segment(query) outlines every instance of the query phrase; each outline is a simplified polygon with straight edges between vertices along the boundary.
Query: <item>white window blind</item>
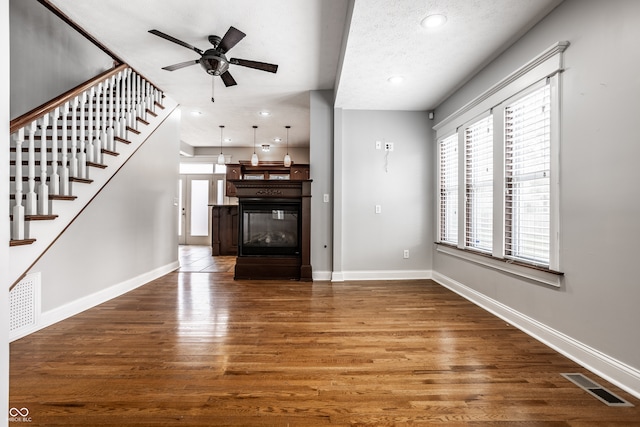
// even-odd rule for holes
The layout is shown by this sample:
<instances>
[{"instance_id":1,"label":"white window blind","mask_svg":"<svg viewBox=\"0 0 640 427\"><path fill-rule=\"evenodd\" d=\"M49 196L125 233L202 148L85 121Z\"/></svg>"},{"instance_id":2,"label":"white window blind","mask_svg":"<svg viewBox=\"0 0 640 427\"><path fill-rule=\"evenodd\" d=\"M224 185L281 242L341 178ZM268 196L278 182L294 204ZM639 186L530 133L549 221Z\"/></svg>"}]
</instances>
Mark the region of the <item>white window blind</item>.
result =
<instances>
[{"instance_id":1,"label":"white window blind","mask_svg":"<svg viewBox=\"0 0 640 427\"><path fill-rule=\"evenodd\" d=\"M492 252L493 218L493 116L489 115L466 128L465 133L465 233L465 246L486 252Z\"/></svg>"},{"instance_id":2,"label":"white window blind","mask_svg":"<svg viewBox=\"0 0 640 427\"><path fill-rule=\"evenodd\" d=\"M551 168L550 89L548 84L505 107L505 256L515 259L548 266L550 261L550 230L551 224L550 198L551 183L550 176Z\"/></svg>"},{"instance_id":3,"label":"white window blind","mask_svg":"<svg viewBox=\"0 0 640 427\"><path fill-rule=\"evenodd\" d=\"M440 170L439 180L440 194L440 241L453 244L457 244L458 240L458 149L458 135L454 134L440 141L439 148Z\"/></svg>"}]
</instances>

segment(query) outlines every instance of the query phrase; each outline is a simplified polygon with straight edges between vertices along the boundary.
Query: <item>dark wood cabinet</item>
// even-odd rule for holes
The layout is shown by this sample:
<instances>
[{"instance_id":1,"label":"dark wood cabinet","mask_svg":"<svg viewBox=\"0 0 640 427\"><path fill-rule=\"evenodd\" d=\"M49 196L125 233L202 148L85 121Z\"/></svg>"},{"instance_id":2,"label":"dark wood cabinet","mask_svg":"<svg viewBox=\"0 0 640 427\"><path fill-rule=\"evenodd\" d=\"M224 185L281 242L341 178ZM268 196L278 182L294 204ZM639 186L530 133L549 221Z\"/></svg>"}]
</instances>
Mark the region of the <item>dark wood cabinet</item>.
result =
<instances>
[{"instance_id":1,"label":"dark wood cabinet","mask_svg":"<svg viewBox=\"0 0 640 427\"><path fill-rule=\"evenodd\" d=\"M234 185L229 181L241 179L242 175L241 164L227 164L226 173L226 195L229 197L236 197L236 189Z\"/></svg>"},{"instance_id":2,"label":"dark wood cabinet","mask_svg":"<svg viewBox=\"0 0 640 427\"><path fill-rule=\"evenodd\" d=\"M212 256L227 255L235 256L238 252L238 205L214 205L212 208Z\"/></svg>"},{"instance_id":3,"label":"dark wood cabinet","mask_svg":"<svg viewBox=\"0 0 640 427\"><path fill-rule=\"evenodd\" d=\"M292 165L290 168L290 179L293 180L310 180L309 165Z\"/></svg>"}]
</instances>

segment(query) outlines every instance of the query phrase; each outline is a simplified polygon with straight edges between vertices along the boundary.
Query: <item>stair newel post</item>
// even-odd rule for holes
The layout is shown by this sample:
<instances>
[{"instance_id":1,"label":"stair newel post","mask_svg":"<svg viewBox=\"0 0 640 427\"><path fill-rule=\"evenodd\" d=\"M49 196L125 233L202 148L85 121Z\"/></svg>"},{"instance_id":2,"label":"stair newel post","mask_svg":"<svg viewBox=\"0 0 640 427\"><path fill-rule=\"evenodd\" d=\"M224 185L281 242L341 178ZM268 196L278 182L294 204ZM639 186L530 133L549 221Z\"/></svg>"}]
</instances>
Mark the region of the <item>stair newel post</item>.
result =
<instances>
[{"instance_id":1,"label":"stair newel post","mask_svg":"<svg viewBox=\"0 0 640 427\"><path fill-rule=\"evenodd\" d=\"M35 134L37 130L37 121L33 121L28 127L29 138L28 151L28 191L26 195L26 206L25 215L37 215L37 196L35 192Z\"/></svg>"},{"instance_id":2,"label":"stair newel post","mask_svg":"<svg viewBox=\"0 0 640 427\"><path fill-rule=\"evenodd\" d=\"M80 95L79 99L80 125L79 149L78 154L78 178L86 178L86 134L85 121L86 115L87 95L86 91Z\"/></svg>"},{"instance_id":3,"label":"stair newel post","mask_svg":"<svg viewBox=\"0 0 640 427\"><path fill-rule=\"evenodd\" d=\"M71 154L69 162L70 164L70 176L76 178L78 177L78 171L77 148L78 138L77 134L78 126L77 122L78 108L79 101L77 96L72 100L71 111Z\"/></svg>"},{"instance_id":4,"label":"stair newel post","mask_svg":"<svg viewBox=\"0 0 640 427\"><path fill-rule=\"evenodd\" d=\"M94 146L95 156L95 162L102 164L103 162L103 156L102 152L103 144L103 140L101 139L100 128L100 120L98 116L98 112L100 104L100 97L103 92L103 83L99 83L97 86L97 90L95 96L95 108L96 114L94 122L95 130Z\"/></svg>"},{"instance_id":5,"label":"stair newel post","mask_svg":"<svg viewBox=\"0 0 640 427\"><path fill-rule=\"evenodd\" d=\"M17 240L22 240L25 238L24 229L24 223L25 209L22 204L23 192L22 165L22 146L25 138L24 135L24 128L20 128L14 136L15 144L15 200L15 204L12 210L13 217L12 224L12 239Z\"/></svg>"},{"instance_id":6,"label":"stair newel post","mask_svg":"<svg viewBox=\"0 0 640 427\"><path fill-rule=\"evenodd\" d=\"M49 124L49 117L47 113L39 120L40 128L40 184L38 188L37 201L37 212L41 215L49 215L49 190L47 182L47 128Z\"/></svg>"},{"instance_id":7,"label":"stair newel post","mask_svg":"<svg viewBox=\"0 0 640 427\"><path fill-rule=\"evenodd\" d=\"M52 132L51 145L51 174L49 179L50 185L50 194L60 194L60 178L58 172L58 122L60 115L60 108L58 107L53 110L50 114Z\"/></svg>"},{"instance_id":8,"label":"stair newel post","mask_svg":"<svg viewBox=\"0 0 640 427\"><path fill-rule=\"evenodd\" d=\"M89 88L89 93L87 105L88 109L87 114L87 144L86 151L87 155L86 158L87 162L95 163L95 156L94 133L94 113L95 91L95 87Z\"/></svg>"},{"instance_id":9,"label":"stair newel post","mask_svg":"<svg viewBox=\"0 0 640 427\"><path fill-rule=\"evenodd\" d=\"M68 124L69 106L69 102L66 102L62 107L62 116L61 157L60 180L60 194L66 196L70 195L69 182L69 169L68 165L69 161L68 150Z\"/></svg>"}]
</instances>

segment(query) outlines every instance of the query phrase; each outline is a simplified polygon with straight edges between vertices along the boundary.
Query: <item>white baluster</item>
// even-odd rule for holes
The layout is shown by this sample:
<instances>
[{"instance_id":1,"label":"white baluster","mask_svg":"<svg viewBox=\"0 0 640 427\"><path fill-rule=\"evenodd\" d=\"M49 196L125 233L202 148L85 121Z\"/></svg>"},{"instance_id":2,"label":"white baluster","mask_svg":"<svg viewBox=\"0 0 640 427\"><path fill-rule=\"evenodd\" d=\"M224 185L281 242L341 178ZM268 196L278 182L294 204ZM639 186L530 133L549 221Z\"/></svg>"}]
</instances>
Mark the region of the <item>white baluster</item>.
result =
<instances>
[{"instance_id":1,"label":"white baluster","mask_svg":"<svg viewBox=\"0 0 640 427\"><path fill-rule=\"evenodd\" d=\"M110 144L115 150L114 127L115 122L114 118L115 110L114 92L115 84L115 76L112 76L109 80L108 103L107 138Z\"/></svg>"},{"instance_id":2,"label":"white baluster","mask_svg":"<svg viewBox=\"0 0 640 427\"><path fill-rule=\"evenodd\" d=\"M12 238L16 240L23 240L25 237L24 231L25 225L24 224L25 209L22 204L23 192L22 169L22 145L24 141L24 128L22 128L14 135L15 145L15 166L15 204L12 210L13 217L12 226Z\"/></svg>"},{"instance_id":3,"label":"white baluster","mask_svg":"<svg viewBox=\"0 0 640 427\"><path fill-rule=\"evenodd\" d=\"M80 117L80 126L79 149L77 158L78 162L78 178L87 178L86 157L86 131L85 124L87 96L87 92L85 90L79 97L79 101L80 109L79 107Z\"/></svg>"},{"instance_id":4,"label":"white baluster","mask_svg":"<svg viewBox=\"0 0 640 427\"><path fill-rule=\"evenodd\" d=\"M96 162L103 165L103 155L102 150L103 146L103 142L100 137L100 120L97 111L100 105L100 97L102 93L103 89L103 83L98 83L95 99L96 108L95 127L95 131L94 146Z\"/></svg>"},{"instance_id":5,"label":"white baluster","mask_svg":"<svg viewBox=\"0 0 640 427\"><path fill-rule=\"evenodd\" d=\"M108 120L108 92L110 88L109 84L110 80L106 79L103 84L102 102L102 106L100 118L101 118L101 131L100 138L103 142L103 146L107 149L111 151L115 151L115 147L112 143L112 141L109 141L107 132Z\"/></svg>"},{"instance_id":6,"label":"white baluster","mask_svg":"<svg viewBox=\"0 0 640 427\"><path fill-rule=\"evenodd\" d=\"M37 128L37 121L33 121L28 127L29 138L28 155L28 191L26 195L26 208L25 215L37 215L37 196L35 192L35 135Z\"/></svg>"},{"instance_id":7,"label":"white baluster","mask_svg":"<svg viewBox=\"0 0 640 427\"><path fill-rule=\"evenodd\" d=\"M94 133L94 108L95 90L95 86L89 89L87 118L87 129L88 133L87 138L87 146L86 150L88 162L95 163L95 156Z\"/></svg>"},{"instance_id":8,"label":"white baluster","mask_svg":"<svg viewBox=\"0 0 640 427\"><path fill-rule=\"evenodd\" d=\"M132 71L129 78L128 87L128 96L129 100L128 111L128 124L130 128L137 130L137 125L135 107L135 76Z\"/></svg>"},{"instance_id":9,"label":"white baluster","mask_svg":"<svg viewBox=\"0 0 640 427\"><path fill-rule=\"evenodd\" d=\"M46 114L39 120L41 133L40 136L40 184L38 188L37 203L37 212L41 215L49 215L49 190L47 182L47 129L49 122L49 116Z\"/></svg>"},{"instance_id":10,"label":"white baluster","mask_svg":"<svg viewBox=\"0 0 640 427\"><path fill-rule=\"evenodd\" d=\"M128 139L128 132L127 127L131 127L131 118L132 116L130 107L131 99L131 68L126 68L125 79L122 85L122 111L123 115L122 126L122 132L123 138Z\"/></svg>"},{"instance_id":11,"label":"white baluster","mask_svg":"<svg viewBox=\"0 0 640 427\"><path fill-rule=\"evenodd\" d=\"M58 121L60 114L60 108L58 107L53 110L50 114L50 116L52 127L52 141L51 145L52 149L51 160L51 175L49 180L50 184L50 194L60 194L60 177L58 173Z\"/></svg>"},{"instance_id":12,"label":"white baluster","mask_svg":"<svg viewBox=\"0 0 640 427\"><path fill-rule=\"evenodd\" d=\"M123 137L121 125L122 108L121 101L121 94L122 72L119 72L115 77L115 87L114 91L115 93L115 112L114 110L115 121L114 125L115 131L115 136L119 137Z\"/></svg>"},{"instance_id":13,"label":"white baluster","mask_svg":"<svg viewBox=\"0 0 640 427\"><path fill-rule=\"evenodd\" d=\"M128 73L128 69L123 71L120 86L121 107L120 112L120 134L119 136L125 139L127 138L127 95Z\"/></svg>"},{"instance_id":14,"label":"white baluster","mask_svg":"<svg viewBox=\"0 0 640 427\"><path fill-rule=\"evenodd\" d=\"M79 102L78 97L75 97L72 102L71 111L71 154L69 162L70 166L70 176L76 178L78 177L78 170L77 147L78 140L77 133L77 124L78 104Z\"/></svg>"},{"instance_id":15,"label":"white baluster","mask_svg":"<svg viewBox=\"0 0 640 427\"><path fill-rule=\"evenodd\" d=\"M62 106L62 117L61 156L60 179L60 194L66 196L70 195L69 180L68 132L69 101Z\"/></svg>"}]
</instances>

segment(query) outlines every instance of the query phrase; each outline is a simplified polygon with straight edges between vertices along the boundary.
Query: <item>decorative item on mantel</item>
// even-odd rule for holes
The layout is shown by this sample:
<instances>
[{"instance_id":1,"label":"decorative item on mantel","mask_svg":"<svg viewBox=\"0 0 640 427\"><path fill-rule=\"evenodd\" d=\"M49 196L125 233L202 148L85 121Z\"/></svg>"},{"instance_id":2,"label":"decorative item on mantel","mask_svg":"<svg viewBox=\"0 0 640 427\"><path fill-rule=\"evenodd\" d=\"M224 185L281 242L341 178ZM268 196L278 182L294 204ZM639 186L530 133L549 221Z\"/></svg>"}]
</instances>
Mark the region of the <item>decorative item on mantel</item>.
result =
<instances>
[{"instance_id":1,"label":"decorative item on mantel","mask_svg":"<svg viewBox=\"0 0 640 427\"><path fill-rule=\"evenodd\" d=\"M286 130L287 140L287 151L285 156L284 157L284 166L286 167L290 167L292 163L291 157L290 156L288 152L289 140L289 129L292 127L288 125L284 127L288 130Z\"/></svg>"},{"instance_id":2,"label":"decorative item on mantel","mask_svg":"<svg viewBox=\"0 0 640 427\"><path fill-rule=\"evenodd\" d=\"M220 165L226 164L225 163L225 159L224 155L222 151L223 135L223 130L225 126L224 125L220 125L221 132L220 141L220 153L218 157L217 163Z\"/></svg>"},{"instance_id":3,"label":"decorative item on mantel","mask_svg":"<svg viewBox=\"0 0 640 427\"><path fill-rule=\"evenodd\" d=\"M258 166L259 162L258 156L257 155L255 151L256 141L256 130L258 126L254 125L253 127L254 131L254 150L251 159L251 165L254 166Z\"/></svg>"}]
</instances>

